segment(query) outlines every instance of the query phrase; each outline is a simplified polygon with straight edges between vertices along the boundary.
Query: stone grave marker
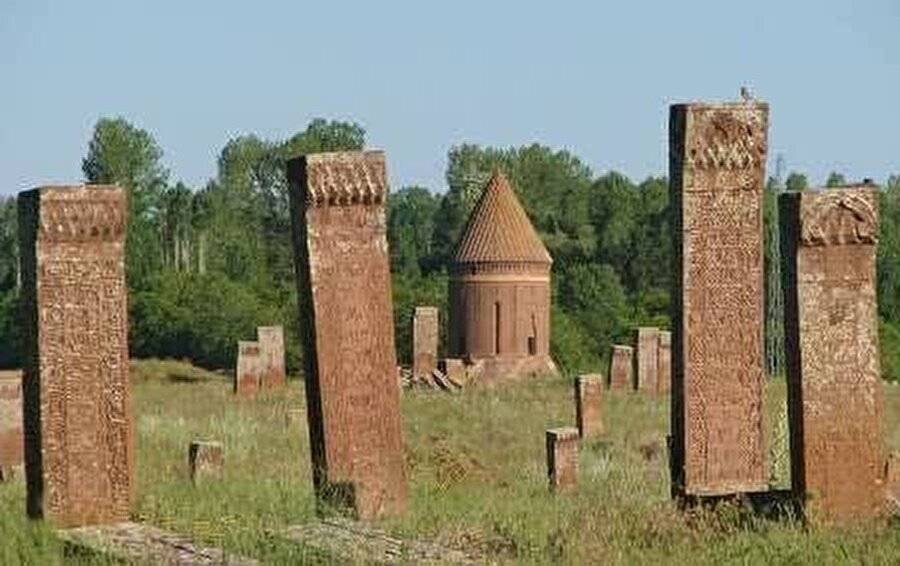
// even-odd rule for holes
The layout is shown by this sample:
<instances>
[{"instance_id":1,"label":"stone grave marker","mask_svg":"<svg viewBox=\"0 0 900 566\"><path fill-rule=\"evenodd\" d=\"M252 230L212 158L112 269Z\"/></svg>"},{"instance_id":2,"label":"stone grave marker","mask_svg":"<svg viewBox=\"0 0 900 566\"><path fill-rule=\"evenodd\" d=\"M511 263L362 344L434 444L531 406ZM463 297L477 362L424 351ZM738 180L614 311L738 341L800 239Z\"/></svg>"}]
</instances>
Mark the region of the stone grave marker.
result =
<instances>
[{"instance_id":1,"label":"stone grave marker","mask_svg":"<svg viewBox=\"0 0 900 566\"><path fill-rule=\"evenodd\" d=\"M257 341L259 345L263 368L261 372L260 383L260 389L271 389L283 387L286 383L285 352L284 347L283 326L264 326L257 329Z\"/></svg>"},{"instance_id":2,"label":"stone grave marker","mask_svg":"<svg viewBox=\"0 0 900 566\"><path fill-rule=\"evenodd\" d=\"M436 307L420 306L415 308L413 319L413 373L414 379L429 378L434 369L437 369L437 357L439 332L438 319L438 311Z\"/></svg>"},{"instance_id":3,"label":"stone grave marker","mask_svg":"<svg viewBox=\"0 0 900 566\"><path fill-rule=\"evenodd\" d=\"M27 506L30 516L42 517L60 528L127 520L134 487L133 421L129 386L127 295L124 254L127 211L125 192L115 186L48 186L20 193L18 201L22 279L24 368L23 389Z\"/></svg>"},{"instance_id":4,"label":"stone grave marker","mask_svg":"<svg viewBox=\"0 0 900 566\"><path fill-rule=\"evenodd\" d=\"M7 481L22 476L24 472L24 447L22 401L22 373L17 371L0 371L0 482Z\"/></svg>"},{"instance_id":5,"label":"stone grave marker","mask_svg":"<svg viewBox=\"0 0 900 566\"><path fill-rule=\"evenodd\" d=\"M660 331L658 337L657 374L657 393L668 393L671 388L671 333L667 331Z\"/></svg>"},{"instance_id":6,"label":"stone grave marker","mask_svg":"<svg viewBox=\"0 0 900 566\"><path fill-rule=\"evenodd\" d=\"M670 200L674 212L675 260L674 289L672 295L672 377L671 416L673 494L703 497L765 490L767 486L762 407L765 378L763 366L763 301L764 293L762 205L767 153L768 104L751 100L734 103L694 103L673 105L670 109Z\"/></svg>"},{"instance_id":7,"label":"stone grave marker","mask_svg":"<svg viewBox=\"0 0 900 566\"><path fill-rule=\"evenodd\" d=\"M805 498L805 518L816 523L849 523L880 517L884 512L883 479L883 391L880 368L875 265L878 234L878 192L875 186L859 186L798 193L785 193L780 197L785 325L786 361L793 489L797 498Z\"/></svg>"},{"instance_id":8,"label":"stone grave marker","mask_svg":"<svg viewBox=\"0 0 900 566\"><path fill-rule=\"evenodd\" d=\"M658 387L658 358L659 332L658 328L652 327L640 327L637 331L636 347L637 357L637 390L644 391L655 393Z\"/></svg>"},{"instance_id":9,"label":"stone grave marker","mask_svg":"<svg viewBox=\"0 0 900 566\"><path fill-rule=\"evenodd\" d=\"M208 479L221 479L223 474L224 461L223 446L221 442L215 441L205 441L195 440L190 443L188 456L190 477L195 484Z\"/></svg>"},{"instance_id":10,"label":"stone grave marker","mask_svg":"<svg viewBox=\"0 0 900 566\"><path fill-rule=\"evenodd\" d=\"M238 341L238 356L235 373L234 394L244 397L254 397L261 388L262 375L265 369L265 359L258 342L248 341Z\"/></svg>"},{"instance_id":11,"label":"stone grave marker","mask_svg":"<svg viewBox=\"0 0 900 566\"><path fill-rule=\"evenodd\" d=\"M609 376L609 388L612 390L631 390L634 386L632 375L633 359L633 347L622 345L613 345L611 350Z\"/></svg>"},{"instance_id":12,"label":"stone grave marker","mask_svg":"<svg viewBox=\"0 0 900 566\"><path fill-rule=\"evenodd\" d=\"M384 154L378 151L309 154L289 161L288 174L291 185L292 211L306 379L307 406L314 480L322 509L349 507L360 519L370 519L405 511L407 483L399 404L388 247L386 235L385 201L388 193Z\"/></svg>"},{"instance_id":13,"label":"stone grave marker","mask_svg":"<svg viewBox=\"0 0 900 566\"><path fill-rule=\"evenodd\" d=\"M595 438L603 433L602 408L603 375L599 374L585 374L577 377L575 383L576 420L579 433L581 438Z\"/></svg>"},{"instance_id":14,"label":"stone grave marker","mask_svg":"<svg viewBox=\"0 0 900 566\"><path fill-rule=\"evenodd\" d=\"M551 491L564 491L575 487L577 483L578 467L578 453L579 431L574 427L561 427L563 428L547 429L546 434L546 440L548 475Z\"/></svg>"}]
</instances>

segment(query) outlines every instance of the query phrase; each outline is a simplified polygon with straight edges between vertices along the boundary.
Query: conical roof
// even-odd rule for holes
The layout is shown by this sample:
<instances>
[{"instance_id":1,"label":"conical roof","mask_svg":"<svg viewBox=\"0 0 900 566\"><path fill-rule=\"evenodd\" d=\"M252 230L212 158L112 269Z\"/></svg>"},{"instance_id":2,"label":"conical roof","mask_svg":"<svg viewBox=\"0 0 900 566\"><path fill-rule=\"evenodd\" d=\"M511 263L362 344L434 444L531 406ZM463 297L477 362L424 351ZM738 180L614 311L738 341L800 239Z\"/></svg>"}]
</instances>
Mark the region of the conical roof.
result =
<instances>
[{"instance_id":1,"label":"conical roof","mask_svg":"<svg viewBox=\"0 0 900 566\"><path fill-rule=\"evenodd\" d=\"M472 212L465 230L457 246L453 259L455 263L514 262L550 264L553 260L542 243L507 179L500 171L495 171L479 199Z\"/></svg>"}]
</instances>

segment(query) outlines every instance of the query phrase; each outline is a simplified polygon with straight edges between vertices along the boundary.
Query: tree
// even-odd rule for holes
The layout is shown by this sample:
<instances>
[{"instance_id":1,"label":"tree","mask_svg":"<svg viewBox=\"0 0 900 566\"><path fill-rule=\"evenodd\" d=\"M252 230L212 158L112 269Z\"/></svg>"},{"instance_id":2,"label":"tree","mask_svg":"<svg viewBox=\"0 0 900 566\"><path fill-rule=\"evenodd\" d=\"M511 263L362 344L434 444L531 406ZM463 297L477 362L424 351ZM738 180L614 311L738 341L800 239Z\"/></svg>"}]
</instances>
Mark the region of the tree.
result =
<instances>
[{"instance_id":1,"label":"tree","mask_svg":"<svg viewBox=\"0 0 900 566\"><path fill-rule=\"evenodd\" d=\"M161 163L162 151L151 134L120 118L102 118L96 123L87 154L82 162L82 169L88 183L116 184L124 188L128 196L128 216L129 223L126 246L126 259L129 286L133 289L142 287L162 265L162 257L159 234L159 217L160 199L166 185L168 172Z\"/></svg>"},{"instance_id":2,"label":"tree","mask_svg":"<svg viewBox=\"0 0 900 566\"><path fill-rule=\"evenodd\" d=\"M437 197L424 188L415 186L401 189L388 200L388 237L390 249L392 271L411 276L417 276L424 272L432 271L440 267L435 265L432 247L435 229L435 217L438 211L440 202Z\"/></svg>"},{"instance_id":3,"label":"tree","mask_svg":"<svg viewBox=\"0 0 900 566\"><path fill-rule=\"evenodd\" d=\"M848 184L843 174L836 172L831 172L826 180L825 187L829 188L833 188L842 186Z\"/></svg>"},{"instance_id":4,"label":"tree","mask_svg":"<svg viewBox=\"0 0 900 566\"><path fill-rule=\"evenodd\" d=\"M785 182L785 190L789 192L801 192L807 190L808 186L808 181L806 175L798 172L791 172L788 176Z\"/></svg>"}]
</instances>

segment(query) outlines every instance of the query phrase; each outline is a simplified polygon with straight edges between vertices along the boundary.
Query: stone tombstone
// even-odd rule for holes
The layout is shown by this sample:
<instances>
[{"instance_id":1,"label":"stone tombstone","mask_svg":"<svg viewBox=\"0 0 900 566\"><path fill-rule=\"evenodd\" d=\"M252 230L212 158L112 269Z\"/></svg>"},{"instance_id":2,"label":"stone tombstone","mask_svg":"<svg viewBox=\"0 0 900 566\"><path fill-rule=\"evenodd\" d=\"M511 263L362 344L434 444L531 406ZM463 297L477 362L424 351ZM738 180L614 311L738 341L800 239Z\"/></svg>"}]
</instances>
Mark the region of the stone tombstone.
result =
<instances>
[{"instance_id":1,"label":"stone tombstone","mask_svg":"<svg viewBox=\"0 0 900 566\"><path fill-rule=\"evenodd\" d=\"M896 515L900 515L900 451L894 451L889 454L884 467L884 481L887 492L887 498L890 509Z\"/></svg>"},{"instance_id":2,"label":"stone tombstone","mask_svg":"<svg viewBox=\"0 0 900 566\"><path fill-rule=\"evenodd\" d=\"M22 401L22 374L17 371L0 371L0 481L6 481L11 478L20 475L24 465L24 449Z\"/></svg>"},{"instance_id":3,"label":"stone tombstone","mask_svg":"<svg viewBox=\"0 0 900 566\"><path fill-rule=\"evenodd\" d=\"M603 378L602 374L585 374L577 377L575 381L575 398L577 427L581 438L595 438L603 433L602 410L602 400Z\"/></svg>"},{"instance_id":4,"label":"stone tombstone","mask_svg":"<svg viewBox=\"0 0 900 566\"><path fill-rule=\"evenodd\" d=\"M252 341L238 341L238 356L235 373L234 394L245 397L254 397L260 389L265 368L265 359L259 343Z\"/></svg>"},{"instance_id":5,"label":"stone tombstone","mask_svg":"<svg viewBox=\"0 0 900 566\"><path fill-rule=\"evenodd\" d=\"M658 335L657 372L657 393L668 393L671 388L671 333L667 331L660 331Z\"/></svg>"},{"instance_id":6,"label":"stone tombstone","mask_svg":"<svg viewBox=\"0 0 900 566\"><path fill-rule=\"evenodd\" d=\"M195 484L207 479L221 479L223 472L224 456L224 452L222 443L217 441L195 441L190 442L188 455L190 476L192 480Z\"/></svg>"},{"instance_id":7,"label":"stone tombstone","mask_svg":"<svg viewBox=\"0 0 900 566\"><path fill-rule=\"evenodd\" d=\"M388 248L386 234L385 202L388 193L384 153L379 151L308 154L290 161L288 166L302 327L311 453L315 486L321 503L350 508L361 520L402 513L406 508L407 484L400 412L400 393L396 383L396 361Z\"/></svg>"},{"instance_id":8,"label":"stone tombstone","mask_svg":"<svg viewBox=\"0 0 900 566\"><path fill-rule=\"evenodd\" d=\"M437 368L437 360L439 333L438 312L437 307L420 306L415 308L413 318L413 374L415 378L431 376L432 371Z\"/></svg>"},{"instance_id":9,"label":"stone tombstone","mask_svg":"<svg viewBox=\"0 0 900 566\"><path fill-rule=\"evenodd\" d=\"M793 491L798 498L806 497L806 518L816 523L844 523L879 517L884 511L883 482L883 393L880 369L875 265L878 234L878 192L875 186L862 185L811 192L783 194L780 198L788 399Z\"/></svg>"},{"instance_id":10,"label":"stone tombstone","mask_svg":"<svg viewBox=\"0 0 900 566\"><path fill-rule=\"evenodd\" d=\"M283 332L282 326L264 326L257 329L257 341L259 345L263 368L261 373L260 384L260 389L271 389L283 387L286 383L285 354Z\"/></svg>"},{"instance_id":11,"label":"stone tombstone","mask_svg":"<svg viewBox=\"0 0 900 566\"><path fill-rule=\"evenodd\" d=\"M125 191L113 186L48 186L21 193L18 198L22 283L24 432L28 514L44 518L60 528L127 520L134 489L133 421L129 385L127 295L125 275L125 254L127 206Z\"/></svg>"},{"instance_id":12,"label":"stone tombstone","mask_svg":"<svg viewBox=\"0 0 900 566\"><path fill-rule=\"evenodd\" d=\"M446 358L439 361L439 370L443 372L451 382L456 385L465 385L468 379L466 367L464 362L462 359L454 358Z\"/></svg>"},{"instance_id":13,"label":"stone tombstone","mask_svg":"<svg viewBox=\"0 0 900 566\"><path fill-rule=\"evenodd\" d=\"M577 428L571 427L561 427L563 428L548 429L545 434L546 440L547 459L549 486L552 491L563 491L575 487L577 483L578 467L578 452L579 432Z\"/></svg>"},{"instance_id":14,"label":"stone tombstone","mask_svg":"<svg viewBox=\"0 0 900 566\"><path fill-rule=\"evenodd\" d=\"M672 493L677 496L713 496L767 489L762 407L765 382L763 346L764 294L762 202L767 152L768 104L747 99L743 102L714 104L698 103L672 105L670 112L670 200L672 204L675 241L675 268L672 307L673 335L673 364L671 401L672 463Z\"/></svg>"},{"instance_id":15,"label":"stone tombstone","mask_svg":"<svg viewBox=\"0 0 900 566\"><path fill-rule=\"evenodd\" d=\"M631 346L617 345L613 345L611 350L609 376L609 388L612 390L629 390L633 388L632 368L633 366L633 349Z\"/></svg>"},{"instance_id":16,"label":"stone tombstone","mask_svg":"<svg viewBox=\"0 0 900 566\"><path fill-rule=\"evenodd\" d=\"M657 374L658 366L658 357L659 329L654 327L640 327L637 331L636 347L637 355L637 390L656 393L658 385L658 378Z\"/></svg>"}]
</instances>

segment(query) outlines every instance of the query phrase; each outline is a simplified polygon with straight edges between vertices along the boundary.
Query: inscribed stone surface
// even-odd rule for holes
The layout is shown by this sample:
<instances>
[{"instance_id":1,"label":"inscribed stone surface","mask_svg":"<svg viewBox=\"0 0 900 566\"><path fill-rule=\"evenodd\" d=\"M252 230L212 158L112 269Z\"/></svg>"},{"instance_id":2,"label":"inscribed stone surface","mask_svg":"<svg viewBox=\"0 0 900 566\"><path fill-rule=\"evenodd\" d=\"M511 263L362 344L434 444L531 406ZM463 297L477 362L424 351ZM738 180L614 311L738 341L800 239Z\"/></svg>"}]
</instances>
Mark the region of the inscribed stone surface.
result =
<instances>
[{"instance_id":1,"label":"inscribed stone surface","mask_svg":"<svg viewBox=\"0 0 900 566\"><path fill-rule=\"evenodd\" d=\"M753 101L722 104L692 103L670 107L670 186L675 228L675 288L672 295L673 321L672 432L673 493L702 496L761 490L767 487L763 439L763 295L762 202L767 152L768 104Z\"/></svg>"},{"instance_id":2,"label":"inscribed stone surface","mask_svg":"<svg viewBox=\"0 0 900 566\"><path fill-rule=\"evenodd\" d=\"M347 504L363 519L402 512L406 505L407 486L399 407L390 276L385 217L387 189L384 154L376 151L308 155L289 161L295 250L305 355L308 412L314 479L319 496L334 503Z\"/></svg>"},{"instance_id":3,"label":"inscribed stone surface","mask_svg":"<svg viewBox=\"0 0 900 566\"><path fill-rule=\"evenodd\" d=\"M19 219L23 301L25 454L29 514L45 518L58 526L74 526L127 519L133 490L133 429L128 372L127 316L124 253L127 208L125 192L112 186L75 187L44 187L19 194Z\"/></svg>"},{"instance_id":4,"label":"inscribed stone surface","mask_svg":"<svg viewBox=\"0 0 900 566\"><path fill-rule=\"evenodd\" d=\"M436 369L438 344L438 309L434 307L416 307L413 319L413 377L429 377L434 369Z\"/></svg>"},{"instance_id":5,"label":"inscribed stone surface","mask_svg":"<svg viewBox=\"0 0 900 566\"><path fill-rule=\"evenodd\" d=\"M613 345L610 358L609 381L609 385L610 389L614 389L627 390L632 389L634 385L632 377L633 355L633 348L629 346L617 345Z\"/></svg>"},{"instance_id":6,"label":"inscribed stone surface","mask_svg":"<svg viewBox=\"0 0 900 566\"><path fill-rule=\"evenodd\" d=\"M883 395L880 371L875 267L878 230L877 188L861 186L817 192L785 194L781 197L787 362L792 478L795 495L806 498L806 517L813 521L842 523L877 517L883 513Z\"/></svg>"}]
</instances>

